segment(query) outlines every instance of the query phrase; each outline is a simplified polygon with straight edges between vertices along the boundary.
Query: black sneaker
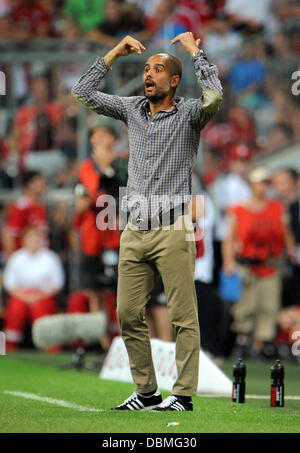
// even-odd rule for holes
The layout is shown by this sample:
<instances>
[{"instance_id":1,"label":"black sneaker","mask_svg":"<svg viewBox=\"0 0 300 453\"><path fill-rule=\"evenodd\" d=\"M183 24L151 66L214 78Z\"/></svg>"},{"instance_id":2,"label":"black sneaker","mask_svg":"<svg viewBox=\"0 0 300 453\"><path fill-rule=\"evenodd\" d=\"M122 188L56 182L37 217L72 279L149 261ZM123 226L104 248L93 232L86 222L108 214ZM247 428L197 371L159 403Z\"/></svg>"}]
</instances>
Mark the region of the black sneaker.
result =
<instances>
[{"instance_id":1,"label":"black sneaker","mask_svg":"<svg viewBox=\"0 0 300 453\"><path fill-rule=\"evenodd\" d=\"M193 405L192 401L185 402L173 395L167 397L160 405L152 410L156 411L193 411Z\"/></svg>"},{"instance_id":2,"label":"black sneaker","mask_svg":"<svg viewBox=\"0 0 300 453\"><path fill-rule=\"evenodd\" d=\"M162 402L162 398L159 390L156 390L154 394L149 396L144 396L135 392L127 399L120 405L111 410L130 410L134 411L139 410L150 410L156 408Z\"/></svg>"}]
</instances>

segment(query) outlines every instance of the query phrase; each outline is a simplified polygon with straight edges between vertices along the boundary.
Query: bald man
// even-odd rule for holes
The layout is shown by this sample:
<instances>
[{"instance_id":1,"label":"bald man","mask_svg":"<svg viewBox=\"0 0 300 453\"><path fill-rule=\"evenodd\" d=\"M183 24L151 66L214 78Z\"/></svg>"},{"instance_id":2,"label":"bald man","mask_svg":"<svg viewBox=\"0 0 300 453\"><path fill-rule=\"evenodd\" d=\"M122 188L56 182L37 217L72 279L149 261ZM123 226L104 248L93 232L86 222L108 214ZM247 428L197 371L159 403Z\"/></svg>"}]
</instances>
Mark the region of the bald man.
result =
<instances>
[{"instance_id":1,"label":"bald man","mask_svg":"<svg viewBox=\"0 0 300 453\"><path fill-rule=\"evenodd\" d=\"M129 212L128 222L121 236L119 263L117 310L122 334L129 357L130 367L137 390L114 410L193 411L192 395L197 395L200 342L199 324L197 317L197 302L194 281L194 270L196 253L192 220L187 208L191 195L191 175L198 148L201 130L217 111L222 99L222 90L216 66L209 64L203 51L199 49L200 40L196 40L191 32L178 35L171 44L179 42L191 56L202 94L199 98L186 100L174 95L182 74L182 65L178 58L164 53L153 55L145 62L143 78L144 96L124 97L106 94L98 90L100 82L118 58L135 52L140 56L146 49L140 42L128 35L102 58L98 57L93 65L73 87L72 93L82 103L96 112L123 121L128 127L130 149L126 195L122 203ZM176 358L177 374L171 395L163 401L157 383L152 358L148 329L145 320L145 307L159 274L162 278L170 317L176 341Z\"/></svg>"}]
</instances>

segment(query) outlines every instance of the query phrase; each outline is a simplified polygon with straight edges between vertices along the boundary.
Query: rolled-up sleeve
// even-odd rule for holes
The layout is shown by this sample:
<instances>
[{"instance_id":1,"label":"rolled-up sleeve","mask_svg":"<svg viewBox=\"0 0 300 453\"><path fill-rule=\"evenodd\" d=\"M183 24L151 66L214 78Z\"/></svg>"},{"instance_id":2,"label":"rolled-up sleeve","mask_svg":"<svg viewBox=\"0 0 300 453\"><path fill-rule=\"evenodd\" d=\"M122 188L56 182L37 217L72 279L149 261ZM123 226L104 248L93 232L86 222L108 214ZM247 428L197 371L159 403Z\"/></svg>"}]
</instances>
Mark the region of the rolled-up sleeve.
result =
<instances>
[{"instance_id":1,"label":"rolled-up sleeve","mask_svg":"<svg viewBox=\"0 0 300 453\"><path fill-rule=\"evenodd\" d=\"M202 129L217 112L222 101L222 96L223 96L221 83L219 79L218 72L216 65L209 63L204 56L199 53L192 58L195 66L195 72L198 83L202 91L202 96L198 99L190 99L190 104L191 108L190 112L192 121L197 124Z\"/></svg>"},{"instance_id":2,"label":"rolled-up sleeve","mask_svg":"<svg viewBox=\"0 0 300 453\"><path fill-rule=\"evenodd\" d=\"M107 73L111 68L106 65L103 58L97 57L94 63L72 88L72 95L80 102L88 108L99 114L102 114L122 121L127 123L127 112L125 98L115 95L106 94L99 90L99 85Z\"/></svg>"}]
</instances>

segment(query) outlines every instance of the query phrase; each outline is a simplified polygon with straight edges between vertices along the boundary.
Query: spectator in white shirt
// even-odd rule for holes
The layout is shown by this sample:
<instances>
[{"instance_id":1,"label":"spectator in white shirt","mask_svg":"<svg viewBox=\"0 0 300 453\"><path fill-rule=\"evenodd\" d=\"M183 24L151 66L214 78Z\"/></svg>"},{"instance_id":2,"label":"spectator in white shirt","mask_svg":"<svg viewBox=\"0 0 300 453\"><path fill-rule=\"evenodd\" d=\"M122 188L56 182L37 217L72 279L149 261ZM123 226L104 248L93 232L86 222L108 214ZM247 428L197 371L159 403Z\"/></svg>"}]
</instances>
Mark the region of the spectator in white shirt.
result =
<instances>
[{"instance_id":1,"label":"spectator in white shirt","mask_svg":"<svg viewBox=\"0 0 300 453\"><path fill-rule=\"evenodd\" d=\"M264 30L268 33L271 33L278 29L278 24L273 13L272 8L274 4L273 0L227 0L225 6L225 12L230 15L231 22L235 27L237 29L245 30L249 32L258 32Z\"/></svg>"},{"instance_id":2,"label":"spectator in white shirt","mask_svg":"<svg viewBox=\"0 0 300 453\"><path fill-rule=\"evenodd\" d=\"M216 16L211 26L205 34L203 48L208 55L218 67L221 77L226 73L231 65L237 57L240 50L243 44L243 40L239 33L231 30L229 18L224 12L219 12Z\"/></svg>"},{"instance_id":3,"label":"spectator in white shirt","mask_svg":"<svg viewBox=\"0 0 300 453\"><path fill-rule=\"evenodd\" d=\"M161 0L146 0L148 1L142 0L129 0L130 3L134 3L138 5L144 13L146 17L152 17L155 13L156 8L158 4L159 4Z\"/></svg>"},{"instance_id":4,"label":"spectator in white shirt","mask_svg":"<svg viewBox=\"0 0 300 453\"><path fill-rule=\"evenodd\" d=\"M222 307L217 290L213 284L214 251L213 248L213 235L215 223L215 215L213 203L209 195L205 193L204 198L204 209L203 216L196 220L196 233L195 231L196 247L195 280L195 286L198 303L198 314L200 327L201 343L201 348L211 355L216 364L220 365L220 357L222 352L221 348L220 333L220 327L222 311Z\"/></svg>"},{"instance_id":5,"label":"spectator in white shirt","mask_svg":"<svg viewBox=\"0 0 300 453\"><path fill-rule=\"evenodd\" d=\"M237 144L232 146L229 152L230 156L229 171L226 175L218 177L215 182L212 195L217 209L217 218L215 236L217 241L222 241L226 234L226 214L229 207L247 200L251 194L251 190L247 178L251 163L252 153L248 146L244 144Z\"/></svg>"},{"instance_id":6,"label":"spectator in white shirt","mask_svg":"<svg viewBox=\"0 0 300 453\"><path fill-rule=\"evenodd\" d=\"M4 287L9 296L5 312L5 329L7 350L15 350L23 339L24 328L27 321L32 322L41 317L47 315L55 314L57 311L56 295L62 288L64 284L64 273L59 257L52 251L43 247L43 238L39 229L35 227L29 227L25 234L23 241L23 247L11 255L4 270L3 279Z\"/></svg>"}]
</instances>

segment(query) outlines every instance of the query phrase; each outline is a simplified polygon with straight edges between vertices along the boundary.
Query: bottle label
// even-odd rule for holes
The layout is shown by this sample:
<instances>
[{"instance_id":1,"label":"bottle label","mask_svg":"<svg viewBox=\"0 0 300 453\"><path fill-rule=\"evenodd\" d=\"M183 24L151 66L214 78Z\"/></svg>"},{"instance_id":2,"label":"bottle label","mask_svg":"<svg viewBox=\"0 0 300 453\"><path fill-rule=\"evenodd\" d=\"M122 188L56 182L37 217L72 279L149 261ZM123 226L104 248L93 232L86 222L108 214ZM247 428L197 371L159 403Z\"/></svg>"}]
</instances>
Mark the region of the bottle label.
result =
<instances>
[{"instance_id":1,"label":"bottle label","mask_svg":"<svg viewBox=\"0 0 300 453\"><path fill-rule=\"evenodd\" d=\"M282 407L284 406L283 395L283 386L271 386L271 406L274 407Z\"/></svg>"},{"instance_id":2,"label":"bottle label","mask_svg":"<svg viewBox=\"0 0 300 453\"><path fill-rule=\"evenodd\" d=\"M272 386L271 389L271 405L272 407L276 407L277 405L277 388L276 386Z\"/></svg>"},{"instance_id":3,"label":"bottle label","mask_svg":"<svg viewBox=\"0 0 300 453\"><path fill-rule=\"evenodd\" d=\"M279 407L283 407L284 406L283 395L283 388L282 386L278 386L277 389L277 397L278 405Z\"/></svg>"},{"instance_id":4,"label":"bottle label","mask_svg":"<svg viewBox=\"0 0 300 453\"><path fill-rule=\"evenodd\" d=\"M244 403L245 399L245 387L243 383L234 383L232 389L232 401L238 403Z\"/></svg>"},{"instance_id":5,"label":"bottle label","mask_svg":"<svg viewBox=\"0 0 300 453\"><path fill-rule=\"evenodd\" d=\"M234 383L232 390L232 401L236 402L237 398L237 388L235 384Z\"/></svg>"}]
</instances>

